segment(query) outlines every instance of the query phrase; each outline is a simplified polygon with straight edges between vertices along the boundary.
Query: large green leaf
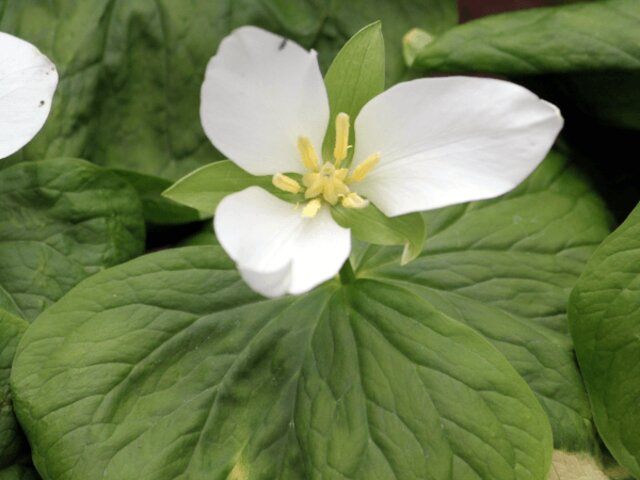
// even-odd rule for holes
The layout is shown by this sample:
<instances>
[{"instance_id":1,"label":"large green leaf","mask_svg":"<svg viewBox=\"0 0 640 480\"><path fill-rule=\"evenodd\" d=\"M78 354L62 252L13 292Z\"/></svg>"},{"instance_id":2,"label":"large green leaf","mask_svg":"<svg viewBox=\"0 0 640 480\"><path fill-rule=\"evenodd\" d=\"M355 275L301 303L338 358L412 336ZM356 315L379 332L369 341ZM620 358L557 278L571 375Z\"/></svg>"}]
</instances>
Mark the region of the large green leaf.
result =
<instances>
[{"instance_id":1,"label":"large green leaf","mask_svg":"<svg viewBox=\"0 0 640 480\"><path fill-rule=\"evenodd\" d=\"M47 161L22 163L0 170L0 290L0 307L30 321L84 278L105 268L125 261L143 252L144 244L144 223L140 201L136 193L124 180L85 161L74 159L57 159Z\"/></svg>"},{"instance_id":2,"label":"large green leaf","mask_svg":"<svg viewBox=\"0 0 640 480\"><path fill-rule=\"evenodd\" d=\"M640 70L640 3L636 0L605 0L557 7L534 9L482 18L457 27L446 32L422 49L415 58L413 67L423 70L453 72L488 72L511 75L519 74L524 75L554 72L567 72L609 70Z\"/></svg>"},{"instance_id":3,"label":"large green leaf","mask_svg":"<svg viewBox=\"0 0 640 480\"><path fill-rule=\"evenodd\" d=\"M37 480L39 477L30 463L30 451L13 411L13 401L9 383L11 369L17 345L19 340L29 324L24 320L0 309L0 480Z\"/></svg>"},{"instance_id":4,"label":"large green leaf","mask_svg":"<svg viewBox=\"0 0 640 480\"><path fill-rule=\"evenodd\" d=\"M200 166L221 158L204 135L199 118L200 89L207 63L222 38L234 28L247 24L260 26L302 43L305 47L318 49L324 69L350 36L373 21L384 19L383 31L391 45L388 50L392 79L396 82L404 70L400 54L400 40L404 32L415 25L439 32L455 24L456 11L455 0L391 0L336 2L332 0L308 0L293 2L278 0L195 0L191 1L159 0L94 0L87 2L72 0L0 0L0 30L16 34L34 43L55 62L60 72L60 82L51 114L41 134L17 158L37 159L61 156L79 156L109 167L130 170L175 180Z\"/></svg>"},{"instance_id":5,"label":"large green leaf","mask_svg":"<svg viewBox=\"0 0 640 480\"><path fill-rule=\"evenodd\" d=\"M571 295L570 310L571 333L574 339L578 360L583 374L599 433L616 460L632 472L636 477L640 477L640 399L640 204L622 225L597 249Z\"/></svg>"},{"instance_id":6,"label":"large green leaf","mask_svg":"<svg viewBox=\"0 0 640 480\"><path fill-rule=\"evenodd\" d=\"M307 295L266 301L243 286L231 262L218 246L169 250L142 257L89 278L38 318L22 338L14 365L12 383L18 414L33 447L35 463L45 479L112 479L261 478L317 479L321 478L388 479L544 479L551 459L551 433L543 412L532 393L503 357L473 330L451 319L405 289L365 280L341 287L335 280Z\"/></svg>"},{"instance_id":7,"label":"large green leaf","mask_svg":"<svg viewBox=\"0 0 640 480\"><path fill-rule=\"evenodd\" d=\"M354 255L359 264L355 275L406 286L448 315L467 323L488 338L508 359L534 390L550 418L556 447L571 450L593 450L595 442L589 404L574 358L571 340L568 334L566 307L569 293L592 252L609 231L609 216L599 199L563 157L553 153L526 182L502 198L441 209L424 215L430 237L421 256L405 267L398 266L399 249L370 246Z\"/></svg>"}]
</instances>

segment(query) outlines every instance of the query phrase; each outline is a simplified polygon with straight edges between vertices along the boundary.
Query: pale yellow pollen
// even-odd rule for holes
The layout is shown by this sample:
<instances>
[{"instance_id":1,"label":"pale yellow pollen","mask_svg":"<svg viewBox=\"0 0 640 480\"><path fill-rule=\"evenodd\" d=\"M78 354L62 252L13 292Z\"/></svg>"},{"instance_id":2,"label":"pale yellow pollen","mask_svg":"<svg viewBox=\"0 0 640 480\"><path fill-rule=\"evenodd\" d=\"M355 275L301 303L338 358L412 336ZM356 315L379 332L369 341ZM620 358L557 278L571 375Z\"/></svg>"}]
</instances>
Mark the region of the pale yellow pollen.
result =
<instances>
[{"instance_id":1,"label":"pale yellow pollen","mask_svg":"<svg viewBox=\"0 0 640 480\"><path fill-rule=\"evenodd\" d=\"M325 163L318 173L314 172L308 173L303 176L303 185L308 188L305 192L305 198L311 199L321 195L330 205L335 205L340 197L345 196L350 193L349 188L345 185L344 180L348 172L348 169L336 169L332 163Z\"/></svg>"},{"instance_id":2,"label":"pale yellow pollen","mask_svg":"<svg viewBox=\"0 0 640 480\"><path fill-rule=\"evenodd\" d=\"M307 203L304 207L302 212L302 216L308 218L312 218L316 216L322 205L320 199L316 198Z\"/></svg>"},{"instance_id":3,"label":"pale yellow pollen","mask_svg":"<svg viewBox=\"0 0 640 480\"><path fill-rule=\"evenodd\" d=\"M272 177L272 182L274 186L283 191L295 194L299 193L301 191L302 187L297 181L292 178L282 174L278 173Z\"/></svg>"},{"instance_id":4,"label":"pale yellow pollen","mask_svg":"<svg viewBox=\"0 0 640 480\"><path fill-rule=\"evenodd\" d=\"M363 198L356 193L352 192L347 195L343 197L341 202L342 206L346 208L359 209L365 208L369 205L369 201Z\"/></svg>"},{"instance_id":5,"label":"pale yellow pollen","mask_svg":"<svg viewBox=\"0 0 640 480\"><path fill-rule=\"evenodd\" d=\"M313 171L317 171L319 167L319 163L317 154L314 147L309 138L301 135L298 139L298 149L303 163L308 169Z\"/></svg>"},{"instance_id":6,"label":"pale yellow pollen","mask_svg":"<svg viewBox=\"0 0 640 480\"><path fill-rule=\"evenodd\" d=\"M340 164L347 156L349 145L350 120L348 114L342 112L337 115L335 123L336 131L336 139L334 151L335 166L339 167Z\"/></svg>"},{"instance_id":7,"label":"pale yellow pollen","mask_svg":"<svg viewBox=\"0 0 640 480\"><path fill-rule=\"evenodd\" d=\"M346 183L358 182L362 181L369 173L380 161L380 153L376 152L368 157L354 169L353 173L346 179Z\"/></svg>"}]
</instances>

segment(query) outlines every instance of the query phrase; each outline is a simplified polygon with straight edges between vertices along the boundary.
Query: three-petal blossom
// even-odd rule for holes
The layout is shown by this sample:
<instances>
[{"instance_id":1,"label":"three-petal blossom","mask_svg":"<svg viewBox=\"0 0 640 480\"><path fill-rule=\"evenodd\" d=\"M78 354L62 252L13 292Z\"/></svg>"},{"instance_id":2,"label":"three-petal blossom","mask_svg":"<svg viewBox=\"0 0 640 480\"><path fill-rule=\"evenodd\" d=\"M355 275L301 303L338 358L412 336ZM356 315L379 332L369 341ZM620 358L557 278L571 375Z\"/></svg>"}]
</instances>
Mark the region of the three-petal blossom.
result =
<instances>
[{"instance_id":1,"label":"three-petal blossom","mask_svg":"<svg viewBox=\"0 0 640 480\"><path fill-rule=\"evenodd\" d=\"M337 118L337 144L333 159L318 158L329 122L329 102L315 53L256 27L241 27L225 38L209 63L202 89L201 118L206 135L224 155L253 175L274 175L274 184L287 191L303 190L309 202L301 209L254 186L223 198L216 211L214 225L218 240L237 265L242 277L253 289L268 297L302 293L335 276L351 251L350 232L333 221L329 209L340 201L344 207L359 208L371 202L389 217L500 195L512 189L531 173L547 154L564 122L557 108L524 88L502 80L466 77L427 78L400 83L372 99L362 108L355 121L355 143L351 167L341 165L348 137L348 117ZM302 173L303 186L283 173Z\"/></svg>"},{"instance_id":2,"label":"three-petal blossom","mask_svg":"<svg viewBox=\"0 0 640 480\"><path fill-rule=\"evenodd\" d=\"M42 127L50 111L52 98L58 82L58 75L55 67L52 62L30 43L8 34L0 32L0 158L7 157L21 148L33 138Z\"/></svg>"}]
</instances>

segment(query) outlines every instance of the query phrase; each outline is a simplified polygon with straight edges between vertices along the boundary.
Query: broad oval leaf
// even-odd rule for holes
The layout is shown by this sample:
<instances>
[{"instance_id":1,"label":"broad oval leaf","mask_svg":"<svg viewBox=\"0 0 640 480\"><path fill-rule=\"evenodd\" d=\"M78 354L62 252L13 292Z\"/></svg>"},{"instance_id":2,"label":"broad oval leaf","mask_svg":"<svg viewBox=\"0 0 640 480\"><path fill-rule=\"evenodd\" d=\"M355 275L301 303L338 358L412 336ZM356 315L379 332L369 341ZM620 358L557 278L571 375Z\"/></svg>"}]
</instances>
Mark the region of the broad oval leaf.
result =
<instances>
[{"instance_id":1,"label":"broad oval leaf","mask_svg":"<svg viewBox=\"0 0 640 480\"><path fill-rule=\"evenodd\" d=\"M195 478L308 479L330 478L385 479L544 479L550 463L551 434L543 412L527 386L499 353L471 329L441 313L403 288L385 286L375 281L360 281L343 288L333 281L304 296L265 300L243 286L233 264L219 247L180 248L145 256L91 277L40 316L21 340L12 375L17 410L33 447L35 464L44 477L73 480L134 478L154 480Z\"/></svg>"},{"instance_id":2,"label":"broad oval leaf","mask_svg":"<svg viewBox=\"0 0 640 480\"><path fill-rule=\"evenodd\" d=\"M57 159L45 161L20 163L0 170L0 290L0 307L30 321L84 278L105 268L125 261L142 253L144 246L144 222L140 201L135 191L123 180L114 174L82 160L74 159Z\"/></svg>"},{"instance_id":3,"label":"broad oval leaf","mask_svg":"<svg viewBox=\"0 0 640 480\"><path fill-rule=\"evenodd\" d=\"M570 167L563 156L552 153L529 179L509 194L497 199L444 208L424 214L430 237L421 256L403 268L397 264L399 248L370 246L354 253L358 262L355 275L404 286L423 297L444 313L469 325L489 339L510 361L538 396L550 419L556 447L572 451L597 451L590 407L574 357L573 347L568 331L566 307L569 294L592 252L609 232L610 217L602 202L576 170Z\"/></svg>"},{"instance_id":4,"label":"broad oval leaf","mask_svg":"<svg viewBox=\"0 0 640 480\"><path fill-rule=\"evenodd\" d=\"M570 325L578 359L590 399L598 431L616 460L636 477L640 476L640 395L640 204L622 225L604 241L592 256L586 269L573 290L570 301Z\"/></svg>"},{"instance_id":5,"label":"broad oval leaf","mask_svg":"<svg viewBox=\"0 0 640 480\"><path fill-rule=\"evenodd\" d=\"M462 72L487 72L509 75L527 75L553 72L560 73L605 70L640 70L640 3L635 0L605 0L563 6L532 9L482 18L456 27L444 33L426 46L416 56L412 67L425 71Z\"/></svg>"}]
</instances>

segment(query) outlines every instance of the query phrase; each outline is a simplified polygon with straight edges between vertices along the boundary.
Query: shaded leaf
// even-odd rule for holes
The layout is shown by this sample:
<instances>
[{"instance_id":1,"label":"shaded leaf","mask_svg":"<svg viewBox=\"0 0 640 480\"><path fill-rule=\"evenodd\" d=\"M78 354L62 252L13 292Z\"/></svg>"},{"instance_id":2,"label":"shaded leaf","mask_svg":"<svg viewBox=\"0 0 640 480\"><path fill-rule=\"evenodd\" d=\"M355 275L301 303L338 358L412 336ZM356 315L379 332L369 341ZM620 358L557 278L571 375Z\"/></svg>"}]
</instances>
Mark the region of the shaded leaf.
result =
<instances>
[{"instance_id":1,"label":"shaded leaf","mask_svg":"<svg viewBox=\"0 0 640 480\"><path fill-rule=\"evenodd\" d=\"M0 253L0 306L9 311L30 321L84 278L105 268L125 261L142 253L144 245L144 224L140 202L135 191L122 179L85 161L74 159L55 159L50 161L21 163L0 170Z\"/></svg>"},{"instance_id":2,"label":"shaded leaf","mask_svg":"<svg viewBox=\"0 0 640 480\"><path fill-rule=\"evenodd\" d=\"M186 207L162 196L162 193L172 185L172 182L163 178L150 175L141 174L133 171L116 169L112 171L126 180L130 185L134 187L142 202L144 217L146 222L160 225L171 225L188 223L197 221L202 219L198 211L192 208Z\"/></svg>"},{"instance_id":3,"label":"shaded leaf","mask_svg":"<svg viewBox=\"0 0 640 480\"><path fill-rule=\"evenodd\" d=\"M570 301L570 325L578 359L590 399L598 431L616 460L636 477L640 476L640 405L638 401L640 394L640 207L638 206L624 223L602 243L589 261L588 266L573 290Z\"/></svg>"},{"instance_id":4,"label":"shaded leaf","mask_svg":"<svg viewBox=\"0 0 640 480\"><path fill-rule=\"evenodd\" d=\"M2 479L2 469L10 466L16 459L22 450L27 447L25 440L13 412L12 399L9 385L10 371L18 342L28 325L26 321L0 309L0 479Z\"/></svg>"}]
</instances>

